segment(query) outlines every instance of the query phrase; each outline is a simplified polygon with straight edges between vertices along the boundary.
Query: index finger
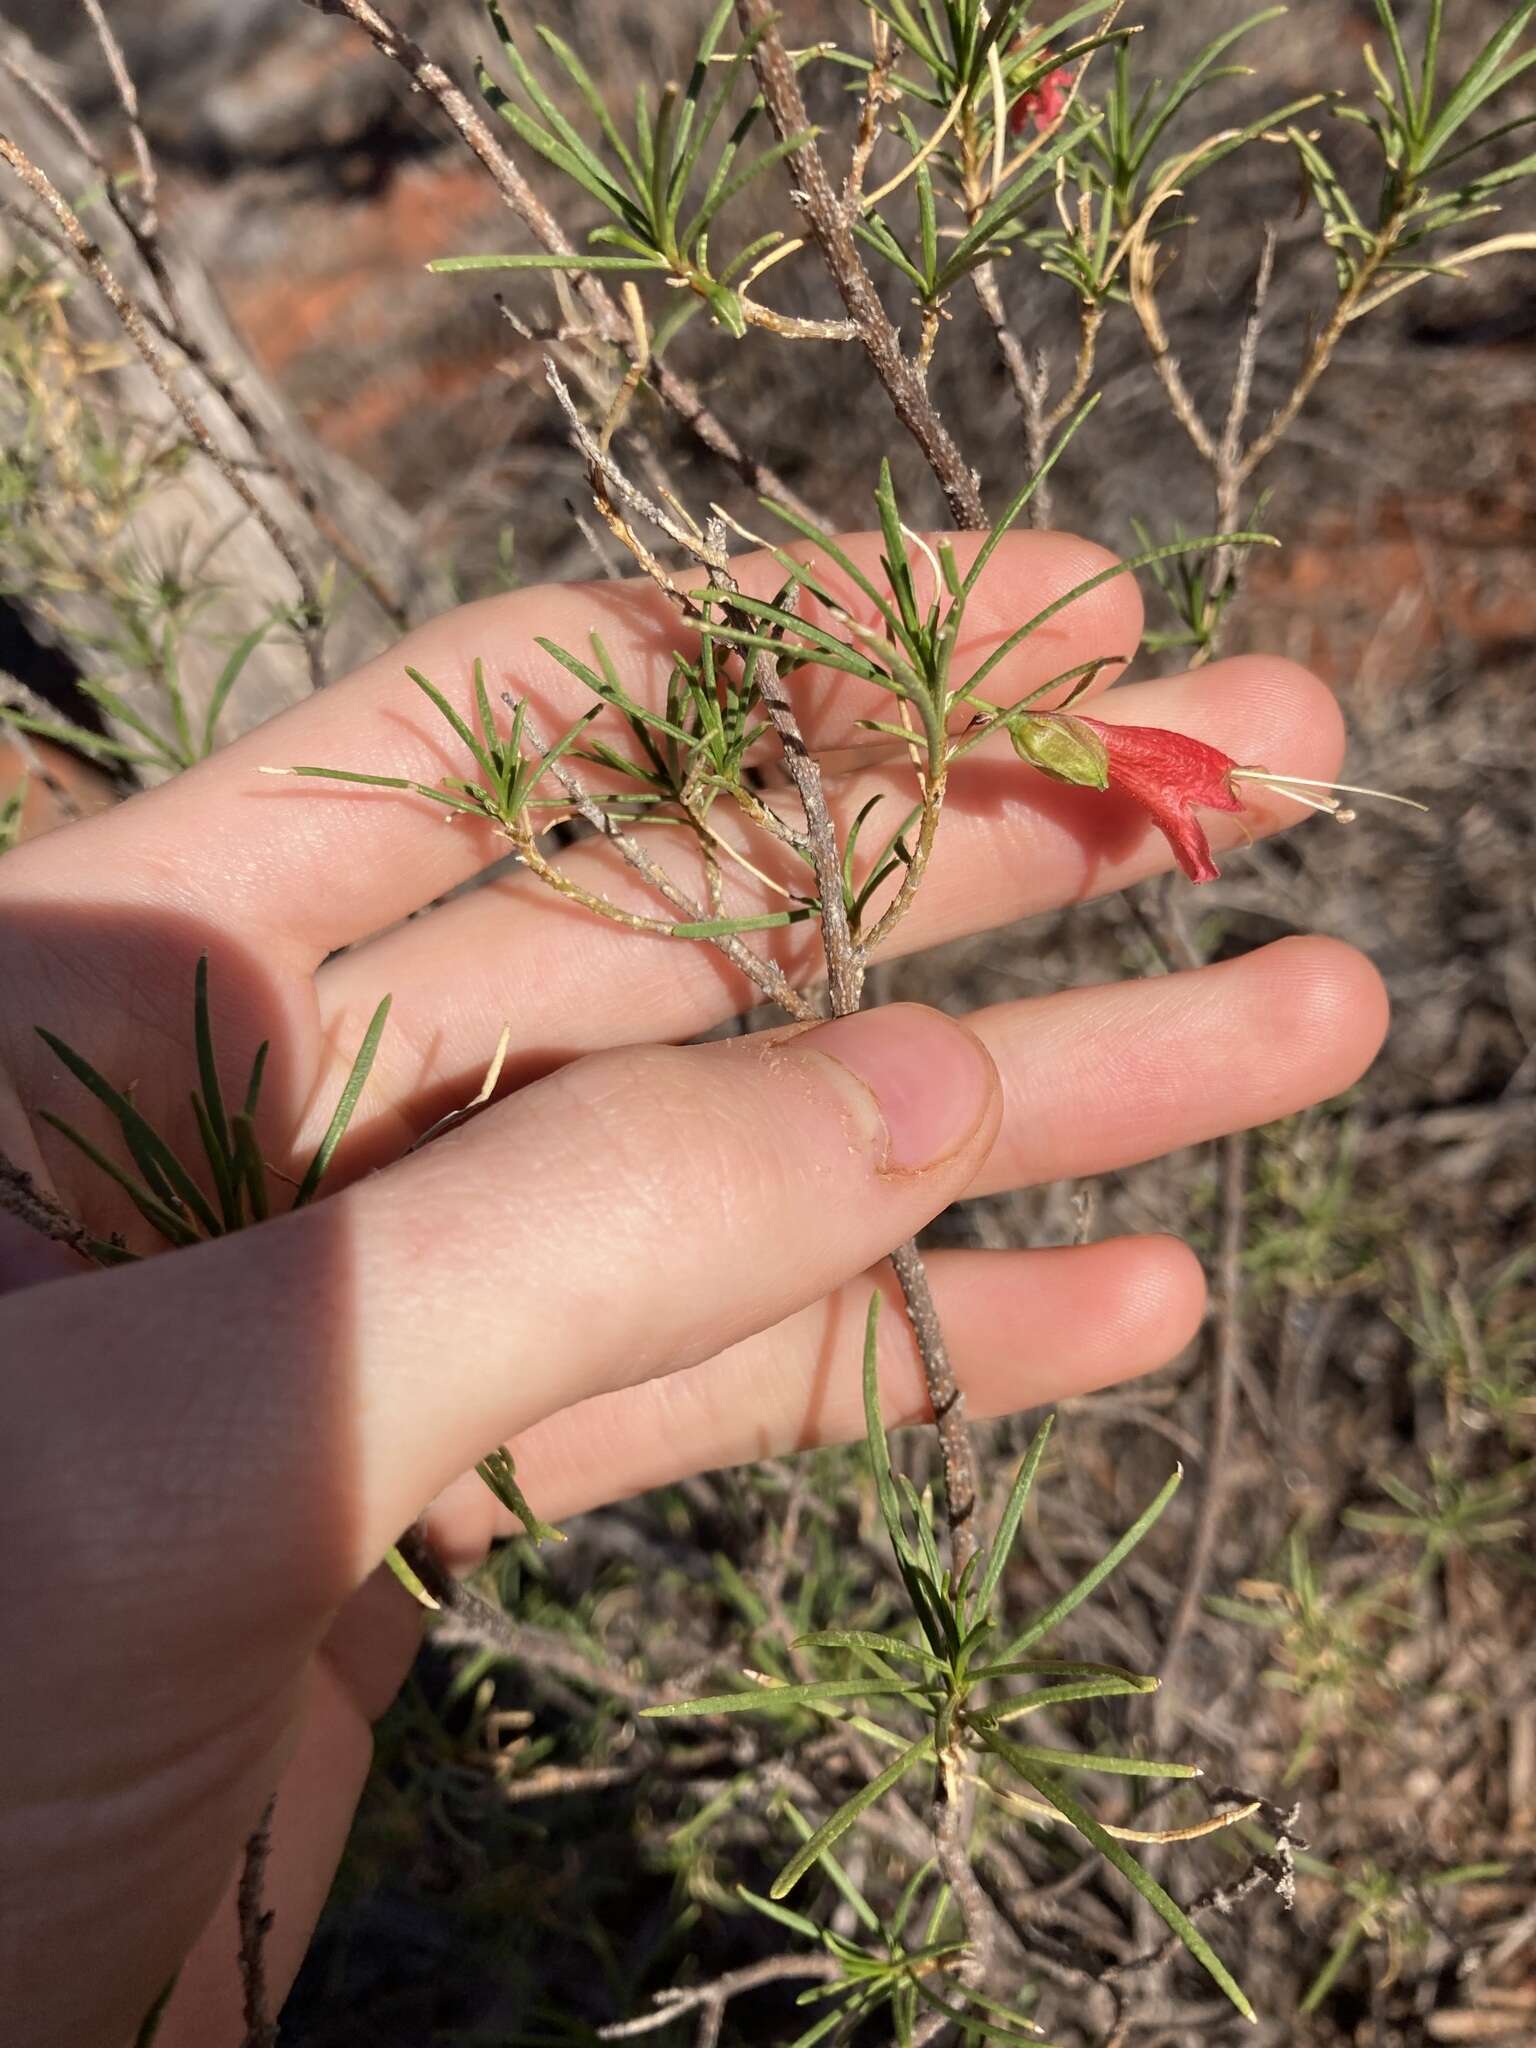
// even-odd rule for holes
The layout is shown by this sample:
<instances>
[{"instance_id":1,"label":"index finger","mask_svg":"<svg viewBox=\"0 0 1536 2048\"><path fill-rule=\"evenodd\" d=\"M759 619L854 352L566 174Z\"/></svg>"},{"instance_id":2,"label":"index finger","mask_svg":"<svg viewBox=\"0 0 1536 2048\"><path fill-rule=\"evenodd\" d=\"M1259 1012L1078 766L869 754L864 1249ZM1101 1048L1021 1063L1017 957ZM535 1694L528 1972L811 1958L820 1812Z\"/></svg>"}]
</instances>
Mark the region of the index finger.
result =
<instances>
[{"instance_id":1,"label":"index finger","mask_svg":"<svg viewBox=\"0 0 1536 2048\"><path fill-rule=\"evenodd\" d=\"M594 702L586 688L536 643L542 637L588 659L592 631L599 632L629 693L653 706L664 700L674 650L687 647L686 631L668 599L646 581L543 587L482 601L429 623L355 673L153 792L61 836L76 874L81 854L118 902L180 906L261 935L290 968L308 973L330 952L378 931L470 877L507 850L491 824L398 792L261 777L263 766L315 765L426 782L471 771L461 744L405 673L417 668L472 725L475 663L483 660L491 701L500 712L503 693L528 701L531 721L549 741ZM977 585L955 658L961 680L1020 623L1116 562L1104 549L1067 535L1020 533L1002 542ZM1134 580L1122 575L1078 597L1009 655L988 678L987 695L1006 702L1086 660L1131 654L1142 626ZM890 713L885 694L847 674L810 670L796 680L808 739L819 751L859 738L857 719ZM771 555L758 554L733 565L745 590L771 597L784 577ZM874 622L874 608L833 563L825 581L859 622ZM845 542L850 558L878 581L879 536L864 534ZM964 534L954 543L962 570L982 537Z\"/></svg>"}]
</instances>

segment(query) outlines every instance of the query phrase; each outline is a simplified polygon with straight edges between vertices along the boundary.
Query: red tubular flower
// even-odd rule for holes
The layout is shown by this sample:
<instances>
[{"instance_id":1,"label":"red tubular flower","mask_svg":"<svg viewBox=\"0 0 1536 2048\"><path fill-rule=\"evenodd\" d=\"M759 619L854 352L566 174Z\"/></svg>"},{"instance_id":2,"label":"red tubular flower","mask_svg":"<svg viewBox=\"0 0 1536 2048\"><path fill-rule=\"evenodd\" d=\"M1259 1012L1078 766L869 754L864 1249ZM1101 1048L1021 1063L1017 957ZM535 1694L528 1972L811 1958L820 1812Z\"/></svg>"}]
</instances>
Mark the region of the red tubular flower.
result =
<instances>
[{"instance_id":1,"label":"red tubular flower","mask_svg":"<svg viewBox=\"0 0 1536 2048\"><path fill-rule=\"evenodd\" d=\"M1168 729L1112 724L1072 712L1022 711L1007 720L1010 739L1020 757L1055 780L1083 788L1118 790L1142 808L1167 839L1182 870L1196 883L1217 879L1218 872L1204 828L1194 814L1197 808L1240 814L1245 803L1237 785L1249 781L1270 787L1295 802L1349 823L1356 814L1339 800L1343 795L1366 795L1424 810L1427 806L1388 792L1269 771L1243 765L1211 745Z\"/></svg>"},{"instance_id":2,"label":"red tubular flower","mask_svg":"<svg viewBox=\"0 0 1536 2048\"><path fill-rule=\"evenodd\" d=\"M1072 73L1068 67L1059 67L1046 74L1014 101L1009 114L1009 127L1017 135L1031 118L1039 130L1046 130L1060 118L1066 107L1072 86Z\"/></svg>"},{"instance_id":3,"label":"red tubular flower","mask_svg":"<svg viewBox=\"0 0 1536 2048\"><path fill-rule=\"evenodd\" d=\"M1241 773L1238 763L1220 750L1185 735L1153 727L1108 724L1085 716L1077 720L1097 735L1107 754L1108 787L1122 792L1141 807L1167 839L1182 870L1195 882L1210 881L1219 875L1205 831L1193 812L1196 807L1232 813L1241 812L1245 804L1234 788L1234 777Z\"/></svg>"}]
</instances>

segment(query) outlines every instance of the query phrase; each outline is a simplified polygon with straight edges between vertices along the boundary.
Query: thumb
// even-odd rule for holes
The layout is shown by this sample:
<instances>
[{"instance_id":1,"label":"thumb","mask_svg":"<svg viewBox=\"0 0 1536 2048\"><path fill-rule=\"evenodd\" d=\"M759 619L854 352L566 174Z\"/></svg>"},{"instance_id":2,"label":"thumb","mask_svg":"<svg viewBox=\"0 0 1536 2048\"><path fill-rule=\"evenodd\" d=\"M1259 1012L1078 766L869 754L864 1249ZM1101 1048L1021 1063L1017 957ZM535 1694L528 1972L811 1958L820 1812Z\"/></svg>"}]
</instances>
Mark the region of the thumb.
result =
<instances>
[{"instance_id":1,"label":"thumb","mask_svg":"<svg viewBox=\"0 0 1536 2048\"><path fill-rule=\"evenodd\" d=\"M979 1039L940 1012L901 1004L817 1026L683 1049L647 1045L567 1065L429 1148L301 1213L236 1237L61 1288L35 1289L0 1312L52 1331L36 1352L18 1329L15 1356L48 1358L46 1380L28 1406L57 1418L56 1463L144 1475L147 1515L170 1504L186 1540L238 1581L242 1561L270 1587L329 1608L362 1580L398 1532L443 1485L492 1447L570 1403L691 1364L774 1324L865 1270L963 1192L989 1151L1001 1111L998 1077ZM26 1466L47 1469L47 1443L33 1440ZM69 1532L54 1522L54 1563Z\"/></svg>"}]
</instances>

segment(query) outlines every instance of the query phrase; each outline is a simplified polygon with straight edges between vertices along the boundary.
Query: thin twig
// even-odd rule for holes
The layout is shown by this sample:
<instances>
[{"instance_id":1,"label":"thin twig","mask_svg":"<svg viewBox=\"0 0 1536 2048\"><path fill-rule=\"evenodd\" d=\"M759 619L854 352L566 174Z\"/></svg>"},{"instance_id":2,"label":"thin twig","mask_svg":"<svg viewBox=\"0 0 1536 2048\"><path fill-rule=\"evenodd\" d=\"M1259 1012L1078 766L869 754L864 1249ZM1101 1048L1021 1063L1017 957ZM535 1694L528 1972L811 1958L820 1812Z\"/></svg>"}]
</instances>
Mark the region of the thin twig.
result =
<instances>
[{"instance_id":1,"label":"thin twig","mask_svg":"<svg viewBox=\"0 0 1536 2048\"><path fill-rule=\"evenodd\" d=\"M578 253L552 212L538 197L469 100L444 69L369 0L301 0L319 12L348 18L367 34L380 53L398 65L410 78L413 90L429 96L488 173L504 201L549 253L567 256ZM648 377L659 398L706 449L730 466L754 493L775 497L807 517L813 516L798 495L767 465L743 449L689 381L663 363L653 363ZM575 286L604 342L622 349L628 338L628 322L594 273L573 273Z\"/></svg>"},{"instance_id":2,"label":"thin twig","mask_svg":"<svg viewBox=\"0 0 1536 2048\"><path fill-rule=\"evenodd\" d=\"M820 763L807 743L775 658L763 650L756 659L756 679L759 695L779 741L786 771L801 804L820 905L822 942L828 970L831 1009L834 1017L852 1014L861 1006L865 966L863 952L853 938L844 891L842 858L825 791Z\"/></svg>"},{"instance_id":3,"label":"thin twig","mask_svg":"<svg viewBox=\"0 0 1536 2048\"><path fill-rule=\"evenodd\" d=\"M246 436L261 465L288 491L310 520L321 539L342 560L392 624L402 631L409 622L403 602L388 588L358 546L321 503L314 486L302 476L196 330L159 239L158 174L139 116L137 91L123 53L98 0L80 0L90 17L127 121L139 187L130 205L127 190L73 110L11 55L0 55L0 62L36 98L102 178L106 198L128 236L160 298L161 310L142 303L139 309L163 340L175 347L227 409Z\"/></svg>"},{"instance_id":4,"label":"thin twig","mask_svg":"<svg viewBox=\"0 0 1536 2048\"><path fill-rule=\"evenodd\" d=\"M701 2009L714 2016L714 2032L706 2038L712 2040L718 2036L719 2018L728 2002L739 1994L777 1982L800 1979L832 1982L843 1975L843 1965L829 1954L781 1954L744 1967L703 1985L658 1992L651 2012L597 2029L601 2039L614 2040L634 2038L666 2027L682 2014Z\"/></svg>"},{"instance_id":5,"label":"thin twig","mask_svg":"<svg viewBox=\"0 0 1536 2048\"><path fill-rule=\"evenodd\" d=\"M870 8L871 62L866 77L856 137L842 194L844 211L852 212L862 207L865 178L870 158L881 134L881 109L888 100L897 96L890 89L890 78L895 60L895 48L889 23Z\"/></svg>"},{"instance_id":6,"label":"thin twig","mask_svg":"<svg viewBox=\"0 0 1536 2048\"><path fill-rule=\"evenodd\" d=\"M257 1826L246 1842L237 1891L239 1946L238 1954L244 2026L243 2048L276 2048L277 2030L269 2009L264 1949L276 1916L263 1905L265 1874L270 1848L275 1795L268 1799Z\"/></svg>"},{"instance_id":7,"label":"thin twig","mask_svg":"<svg viewBox=\"0 0 1536 2048\"><path fill-rule=\"evenodd\" d=\"M111 269L101 251L46 173L11 139L0 134L0 158L49 209L67 239L73 259L108 300L137 351L194 442L217 469L224 482L246 506L294 578L300 594L301 614L298 625L314 686L324 684L322 609L318 591L307 567L275 519L216 440L152 338L142 310Z\"/></svg>"},{"instance_id":8,"label":"thin twig","mask_svg":"<svg viewBox=\"0 0 1536 2048\"><path fill-rule=\"evenodd\" d=\"M91 1233L50 1195L39 1188L34 1177L0 1152L0 1211L13 1216L29 1228L52 1241L68 1247L93 1266L98 1263L91 1249Z\"/></svg>"},{"instance_id":9,"label":"thin twig","mask_svg":"<svg viewBox=\"0 0 1536 2048\"><path fill-rule=\"evenodd\" d=\"M976 477L934 407L921 374L905 353L856 246L850 217L834 190L814 138L807 134L809 123L794 64L779 33L771 0L737 0L737 16L744 33L753 36L752 60L768 113L781 142L802 138L790 154L796 181L794 197L857 330L859 339L900 420L917 443L939 484L958 527L984 529L987 522Z\"/></svg>"},{"instance_id":10,"label":"thin twig","mask_svg":"<svg viewBox=\"0 0 1536 2048\"><path fill-rule=\"evenodd\" d=\"M969 1952L953 1973L957 1981L967 1986L984 1986L990 1977L1000 1939L1009 1930L978 1877L971 1859L970 1839L975 1803L975 1788L967 1782L962 1745L957 1741L949 1744L940 1755L931 1810L931 1823L938 1870L953 1894L966 1934Z\"/></svg>"},{"instance_id":11,"label":"thin twig","mask_svg":"<svg viewBox=\"0 0 1536 2048\"><path fill-rule=\"evenodd\" d=\"M1200 1612L1232 1484L1231 1461L1237 1390L1246 1351L1245 1286L1242 1261L1245 1248L1248 1144L1246 1134L1239 1131L1220 1140L1221 1228L1217 1324L1211 1367L1210 1422L1206 1436L1205 1479L1199 1515L1186 1566L1183 1591L1167 1632L1159 1673L1162 1685L1153 1710L1154 1746L1167 1743L1177 1711L1177 1678L1189 1634Z\"/></svg>"},{"instance_id":12,"label":"thin twig","mask_svg":"<svg viewBox=\"0 0 1536 2048\"><path fill-rule=\"evenodd\" d=\"M403 1532L395 1547L439 1610L432 1626L436 1640L492 1650L515 1661L634 1705L653 1704L658 1697L653 1684L583 1655L558 1634L520 1623L494 1602L486 1600L445 1567L418 1526Z\"/></svg>"},{"instance_id":13,"label":"thin twig","mask_svg":"<svg viewBox=\"0 0 1536 2048\"><path fill-rule=\"evenodd\" d=\"M98 0L80 0L91 21L126 119L138 178L137 204L139 230L147 238L153 240L158 230L158 174L141 121L137 90L120 45Z\"/></svg>"},{"instance_id":14,"label":"thin twig","mask_svg":"<svg viewBox=\"0 0 1536 2048\"><path fill-rule=\"evenodd\" d=\"M958 1578L977 1549L975 1527L978 1493L974 1455L966 1423L966 1403L955 1376L925 1268L914 1242L910 1240L891 1253L891 1262L899 1283L920 1356L939 1441L945 1481L946 1512L951 1546L951 1569Z\"/></svg>"}]
</instances>

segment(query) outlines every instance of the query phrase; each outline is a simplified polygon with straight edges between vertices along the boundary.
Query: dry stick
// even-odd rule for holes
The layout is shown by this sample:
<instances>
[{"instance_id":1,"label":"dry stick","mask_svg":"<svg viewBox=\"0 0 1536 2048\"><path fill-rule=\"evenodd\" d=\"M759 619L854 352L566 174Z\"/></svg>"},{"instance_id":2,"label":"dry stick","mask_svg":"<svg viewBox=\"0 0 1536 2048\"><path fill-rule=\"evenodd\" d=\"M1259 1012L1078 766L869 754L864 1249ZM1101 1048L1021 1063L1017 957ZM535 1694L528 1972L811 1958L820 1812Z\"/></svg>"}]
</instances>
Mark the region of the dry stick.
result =
<instances>
[{"instance_id":1,"label":"dry stick","mask_svg":"<svg viewBox=\"0 0 1536 2048\"><path fill-rule=\"evenodd\" d=\"M822 933L834 1017L856 1013L862 1001L866 956L851 933L844 895L842 862L819 763L808 745L774 658L763 651L757 658L758 691L781 743L786 769L802 805L822 910ZM964 1399L956 1381L923 1261L914 1238L895 1249L891 1261L902 1292L934 1414L943 1467L952 1570L957 1580L976 1552L975 1517L978 1492L973 1451L965 1420ZM968 1846L975 1800L964 1781L960 1746L953 1742L940 1756L931 1810L931 1824L938 1867L958 1906L971 1952L955 1974L965 1984L986 1983L1004 1925L972 1867Z\"/></svg>"},{"instance_id":2,"label":"dry stick","mask_svg":"<svg viewBox=\"0 0 1536 2048\"><path fill-rule=\"evenodd\" d=\"M703 2008L704 2020L697 2040L710 2045L718 2038L720 2020L726 2005L736 1995L776 1982L795 1979L833 1981L843 1976L843 1966L837 1958L826 1954L787 1954L759 1961L700 1986L658 1993L652 2010L635 2018L598 2029L599 2039L614 2040L634 2038L666 2027L682 2014Z\"/></svg>"},{"instance_id":3,"label":"dry stick","mask_svg":"<svg viewBox=\"0 0 1536 2048\"><path fill-rule=\"evenodd\" d=\"M271 1844L271 1830L276 1796L268 1798L257 1827L247 1841L237 1890L237 1911L239 1930L239 1968L241 1981L244 2029L242 2048L276 2048L277 2030L269 2011L265 1967L265 1946L275 1915L263 1907L265 1871Z\"/></svg>"},{"instance_id":4,"label":"dry stick","mask_svg":"<svg viewBox=\"0 0 1536 2048\"><path fill-rule=\"evenodd\" d=\"M890 87L890 78L895 62L895 47L889 23L871 9L869 13L872 61L867 74L856 138L842 192L842 203L846 211L857 209L862 203L867 167L881 132L881 108L887 101L897 97Z\"/></svg>"},{"instance_id":5,"label":"dry stick","mask_svg":"<svg viewBox=\"0 0 1536 2048\"><path fill-rule=\"evenodd\" d=\"M368 35L376 48L408 74L413 89L431 98L493 180L503 200L549 253L566 256L579 253L547 206L540 200L465 94L438 63L368 0L301 0L320 13L348 18ZM708 407L695 386L662 363L653 363L648 376L659 398L711 453L728 464L756 494L775 497L807 518L814 517L801 499L771 468L745 451ZM576 286L603 341L622 348L630 341L630 324L598 278L590 272L573 273Z\"/></svg>"},{"instance_id":6,"label":"dry stick","mask_svg":"<svg viewBox=\"0 0 1536 2048\"><path fill-rule=\"evenodd\" d=\"M802 806L822 910L822 931L834 1017L853 1013L861 1004L866 960L865 949L852 939L844 900L842 866L835 829L827 804L820 765L810 749L771 656L759 656L758 683L762 700L781 743L786 767ZM958 1386L921 1256L913 1239L892 1253L892 1266L900 1284L934 1413L944 1471L952 1570L958 1578L977 1548L974 1524L978 1495L974 1456L966 1424L964 1396Z\"/></svg>"},{"instance_id":7,"label":"dry stick","mask_svg":"<svg viewBox=\"0 0 1536 2048\"><path fill-rule=\"evenodd\" d=\"M441 1612L433 1630L437 1639L495 1650L508 1657L636 1705L654 1703L654 1687L613 1667L605 1667L580 1654L553 1632L529 1628L461 1582L440 1560L418 1525L412 1525L397 1539L397 1551Z\"/></svg>"},{"instance_id":8,"label":"dry stick","mask_svg":"<svg viewBox=\"0 0 1536 2048\"><path fill-rule=\"evenodd\" d=\"M987 524L977 479L933 406L921 374L906 354L856 246L850 216L834 190L814 138L806 138L790 153L796 179L795 199L856 328L859 339L900 420L917 443L941 487L958 527L983 530ZM779 32L771 0L735 0L742 32L755 36L752 60L771 122L782 142L805 134L809 123L796 72Z\"/></svg>"},{"instance_id":9,"label":"dry stick","mask_svg":"<svg viewBox=\"0 0 1536 2048\"><path fill-rule=\"evenodd\" d=\"M757 657L757 683L761 700L780 744L786 771L799 799L820 902L822 943L829 975L830 1006L834 1017L852 1014L861 1006L866 961L852 934L844 891L842 861L836 833L825 795L821 766L806 741L774 657L763 650Z\"/></svg>"},{"instance_id":10,"label":"dry stick","mask_svg":"<svg viewBox=\"0 0 1536 2048\"><path fill-rule=\"evenodd\" d=\"M96 0L81 0L91 18L127 121L140 184L139 204L130 208L125 191L95 142L66 103L12 57L0 54L0 62L55 120L103 180L106 196L159 294L163 312L146 305L139 309L161 338L177 349L224 405L245 434L259 462L294 498L326 545L345 563L393 626L402 631L410 623L404 605L379 576L358 547L323 506L316 491L279 448L260 417L194 330L159 240L156 168L140 121L137 94L120 46Z\"/></svg>"},{"instance_id":11,"label":"dry stick","mask_svg":"<svg viewBox=\"0 0 1536 2048\"><path fill-rule=\"evenodd\" d=\"M141 121L137 89L118 41L98 0L80 0L90 18L128 124L131 146L139 179L139 231L152 242L158 233L158 174Z\"/></svg>"},{"instance_id":12,"label":"dry stick","mask_svg":"<svg viewBox=\"0 0 1536 2048\"><path fill-rule=\"evenodd\" d=\"M108 300L145 365L177 413L188 433L251 513L295 579L301 597L302 619L299 629L314 686L319 687L325 680L320 630L321 604L308 569L279 525L219 445L151 337L142 311L111 270L100 250L50 179L13 140L0 134L0 158L49 209L66 237L73 259Z\"/></svg>"},{"instance_id":13,"label":"dry stick","mask_svg":"<svg viewBox=\"0 0 1536 2048\"><path fill-rule=\"evenodd\" d=\"M1275 228L1267 226L1248 316L1241 336L1226 419L1214 459L1216 494L1216 531L1234 531L1239 519L1241 493L1249 471L1244 469L1243 434L1252 397L1253 383L1264 326L1267 300L1273 276L1277 237ZM1233 550L1225 546L1218 550L1212 566L1213 588L1219 595L1231 580L1234 568Z\"/></svg>"},{"instance_id":14,"label":"dry stick","mask_svg":"<svg viewBox=\"0 0 1536 2048\"><path fill-rule=\"evenodd\" d=\"M1399 211L1383 222L1327 318L1314 335L1290 391L1249 445L1242 444L1242 431L1251 398L1252 379L1274 261L1275 235L1267 230L1252 307L1245 328L1225 427L1219 443L1204 421L1185 383L1156 299L1156 244L1149 238L1153 218L1163 200L1174 196L1174 183L1198 149L1170 168L1161 184L1161 196L1146 206L1127 239L1129 294L1156 372L1174 415L1217 480L1218 501L1233 508L1226 524L1234 523L1239 495L1292 427L1334 355L1349 326L1371 308L1369 294L1397 246L1406 222Z\"/></svg>"},{"instance_id":15,"label":"dry stick","mask_svg":"<svg viewBox=\"0 0 1536 2048\"><path fill-rule=\"evenodd\" d=\"M1191 1629L1200 1611L1231 1486L1230 1466L1237 1388L1246 1353L1245 1288L1242 1263L1245 1245L1248 1145L1247 1134L1239 1131L1220 1140L1221 1187L1220 1294L1212 1366L1211 1407L1201 1508L1187 1562L1182 1594L1168 1631L1159 1671L1162 1686L1153 1711L1153 1746L1167 1743L1176 1709L1176 1677Z\"/></svg>"},{"instance_id":16,"label":"dry stick","mask_svg":"<svg viewBox=\"0 0 1536 2048\"><path fill-rule=\"evenodd\" d=\"M884 937L909 899L933 842L938 802L925 802L921 840L897 897L864 945L854 945L844 906L841 858L819 768L771 657L759 655L757 681L802 806L823 915L823 943L833 990L833 1015L846 1015L859 1008L868 945ZM957 1578L976 1551L975 1518L978 1496L974 1459L965 1422L965 1399L956 1381L923 1264L914 1242L908 1241L891 1256L922 1363L941 1446L952 1566ZM550 384L589 463L589 481L605 518L613 508L600 484L613 486L633 508L704 562L719 589L735 591L721 544L695 539L639 491L585 427L556 371L549 366ZM625 524L615 529L667 595L691 617L701 616L697 596L680 588ZM626 837L588 797L582 815L622 846ZM818 1015L796 995L794 1008L778 993L774 998L798 1017ZM664 872L650 864L652 885L676 890ZM555 774L572 794L566 771L557 763ZM743 948L756 970L763 964Z\"/></svg>"},{"instance_id":17,"label":"dry stick","mask_svg":"<svg viewBox=\"0 0 1536 2048\"><path fill-rule=\"evenodd\" d=\"M91 1233L50 1195L39 1188L33 1176L0 1152L0 1212L12 1215L26 1226L52 1241L68 1247L93 1266L98 1264L90 1249Z\"/></svg>"}]
</instances>

